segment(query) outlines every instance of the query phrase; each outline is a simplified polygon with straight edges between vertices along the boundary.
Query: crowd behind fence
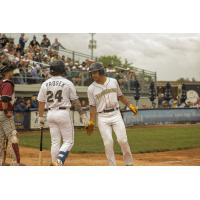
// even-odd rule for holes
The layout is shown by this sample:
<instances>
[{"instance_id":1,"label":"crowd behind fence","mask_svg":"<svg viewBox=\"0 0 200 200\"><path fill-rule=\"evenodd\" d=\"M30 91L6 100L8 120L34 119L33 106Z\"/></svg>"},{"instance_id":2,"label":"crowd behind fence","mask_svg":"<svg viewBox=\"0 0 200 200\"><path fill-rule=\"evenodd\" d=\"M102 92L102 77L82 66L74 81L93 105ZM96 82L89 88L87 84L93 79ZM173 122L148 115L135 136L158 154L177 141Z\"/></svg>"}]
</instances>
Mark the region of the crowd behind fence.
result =
<instances>
[{"instance_id":1,"label":"crowd behind fence","mask_svg":"<svg viewBox=\"0 0 200 200\"><path fill-rule=\"evenodd\" d=\"M21 34L18 43L12 38L8 38L5 34L0 34L0 64L4 62L9 59L17 68L14 72L14 82L17 84L39 84L46 80L49 76L49 63L55 60L62 60L65 64L66 73L66 77L73 82L76 86L87 86L91 83L91 79L88 72L90 64L95 60L90 60L90 55L85 54L80 52L73 51L66 48L59 42L57 38L52 42L45 33L43 36L43 39L39 42L35 35L31 41L28 40L25 34ZM134 67L127 69L122 68L119 66L114 66L110 65L110 66L106 68L106 73L110 76L115 78L118 80L119 84L123 91L130 92L133 90L133 83L136 79L140 82L141 88L141 93L146 94L148 93L148 86L152 81L156 82L156 73L150 71L144 70ZM98 62L98 57L94 59Z\"/></svg>"}]
</instances>

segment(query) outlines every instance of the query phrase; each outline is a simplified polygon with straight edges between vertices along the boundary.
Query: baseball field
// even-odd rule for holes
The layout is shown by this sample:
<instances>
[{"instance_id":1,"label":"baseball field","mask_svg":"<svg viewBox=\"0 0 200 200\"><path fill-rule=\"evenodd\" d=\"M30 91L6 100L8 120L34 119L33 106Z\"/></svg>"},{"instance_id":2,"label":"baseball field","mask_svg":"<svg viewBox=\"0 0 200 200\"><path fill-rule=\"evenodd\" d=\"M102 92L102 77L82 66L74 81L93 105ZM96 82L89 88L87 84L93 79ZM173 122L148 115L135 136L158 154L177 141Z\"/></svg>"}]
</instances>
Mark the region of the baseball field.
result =
<instances>
[{"instance_id":1,"label":"baseball field","mask_svg":"<svg viewBox=\"0 0 200 200\"><path fill-rule=\"evenodd\" d=\"M190 124L186 125L178 125L156 126L137 126L127 129L127 133L130 145L136 165L200 165L200 124L195 124L193 125ZM76 165L80 166L91 165L107 165L107 161L104 153L104 149L101 137L97 129L91 136L87 135L84 129L75 129L75 143L71 153L65 165ZM20 147L22 163L29 165L38 165L39 142L40 138L40 131L33 131L31 132L23 132L19 134L20 138ZM50 139L49 130L45 130L44 134L43 149L43 165L49 165L51 161L50 158ZM115 144L114 148L116 153L117 165L123 165L122 157L118 143L117 144L115 135L113 134Z\"/></svg>"}]
</instances>

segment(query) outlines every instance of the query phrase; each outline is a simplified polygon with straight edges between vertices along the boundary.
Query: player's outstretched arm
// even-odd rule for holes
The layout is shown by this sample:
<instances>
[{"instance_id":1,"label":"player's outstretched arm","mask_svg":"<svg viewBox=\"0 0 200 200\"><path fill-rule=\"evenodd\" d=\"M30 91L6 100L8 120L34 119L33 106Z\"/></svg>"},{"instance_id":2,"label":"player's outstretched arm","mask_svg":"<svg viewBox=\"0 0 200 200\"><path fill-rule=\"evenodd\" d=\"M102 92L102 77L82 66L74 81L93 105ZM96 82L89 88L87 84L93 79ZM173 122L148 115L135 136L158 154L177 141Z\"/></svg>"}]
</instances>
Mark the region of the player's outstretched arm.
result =
<instances>
[{"instance_id":1,"label":"player's outstretched arm","mask_svg":"<svg viewBox=\"0 0 200 200\"><path fill-rule=\"evenodd\" d=\"M122 95L118 97L119 101L120 101L125 105L128 107L129 107L130 110L136 115L138 111L137 107L130 103L128 99L123 95Z\"/></svg>"},{"instance_id":2,"label":"player's outstretched arm","mask_svg":"<svg viewBox=\"0 0 200 200\"><path fill-rule=\"evenodd\" d=\"M95 123L96 115L96 107L94 106L90 106L90 121L91 121Z\"/></svg>"}]
</instances>

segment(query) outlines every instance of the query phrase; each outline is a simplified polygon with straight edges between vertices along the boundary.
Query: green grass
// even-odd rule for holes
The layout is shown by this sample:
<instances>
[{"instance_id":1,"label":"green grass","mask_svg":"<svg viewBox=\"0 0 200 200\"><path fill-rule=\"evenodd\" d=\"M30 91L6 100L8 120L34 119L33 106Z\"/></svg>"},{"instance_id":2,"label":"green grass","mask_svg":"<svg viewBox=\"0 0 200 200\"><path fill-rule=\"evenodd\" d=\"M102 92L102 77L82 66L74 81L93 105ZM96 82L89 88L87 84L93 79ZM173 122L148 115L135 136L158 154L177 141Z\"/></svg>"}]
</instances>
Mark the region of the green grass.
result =
<instances>
[{"instance_id":1,"label":"green grass","mask_svg":"<svg viewBox=\"0 0 200 200\"><path fill-rule=\"evenodd\" d=\"M195 148L200 147L200 126L192 126L188 126L172 127L143 127L131 128L127 129L128 140L131 147L132 152L137 153L162 151L184 149ZM104 153L104 149L102 140L98 131L95 131L93 135L87 136L84 131L80 129L75 129L75 143L72 152L77 153ZM38 131L32 131L34 132L25 133L20 135L20 145L23 146L37 148L39 147L39 141L40 135ZM45 131L44 138L44 149L50 149L50 136L48 131ZM116 153L121 153L120 148L116 141L116 137L113 134L115 142L115 146L114 146Z\"/></svg>"}]
</instances>

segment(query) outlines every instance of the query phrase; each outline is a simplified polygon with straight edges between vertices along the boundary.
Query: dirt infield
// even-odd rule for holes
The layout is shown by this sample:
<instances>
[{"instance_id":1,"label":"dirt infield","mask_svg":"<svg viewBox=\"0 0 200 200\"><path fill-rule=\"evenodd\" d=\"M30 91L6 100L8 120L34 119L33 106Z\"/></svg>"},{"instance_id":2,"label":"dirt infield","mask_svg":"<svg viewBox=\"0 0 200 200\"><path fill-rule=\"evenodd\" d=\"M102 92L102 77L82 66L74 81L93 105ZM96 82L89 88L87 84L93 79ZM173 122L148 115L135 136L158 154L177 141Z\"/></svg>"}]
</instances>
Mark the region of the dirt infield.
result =
<instances>
[{"instance_id":1,"label":"dirt infield","mask_svg":"<svg viewBox=\"0 0 200 200\"><path fill-rule=\"evenodd\" d=\"M200 147L195 149L182 150L174 151L159 152L153 153L149 153L133 154L134 159L135 161L134 165L139 166L199 166L200 164ZM84 153L82 154L70 154L68 159L66 163L67 166L103 166L107 165L107 161L105 155L103 154L92 154ZM20 148L21 156L21 160L23 164L30 166L38 166L38 150L36 149L35 149L23 147ZM43 165L46 166L50 165L50 152L44 149L43 154ZM122 156L120 155L116 155L117 163L119 165L123 165Z\"/></svg>"}]
</instances>

